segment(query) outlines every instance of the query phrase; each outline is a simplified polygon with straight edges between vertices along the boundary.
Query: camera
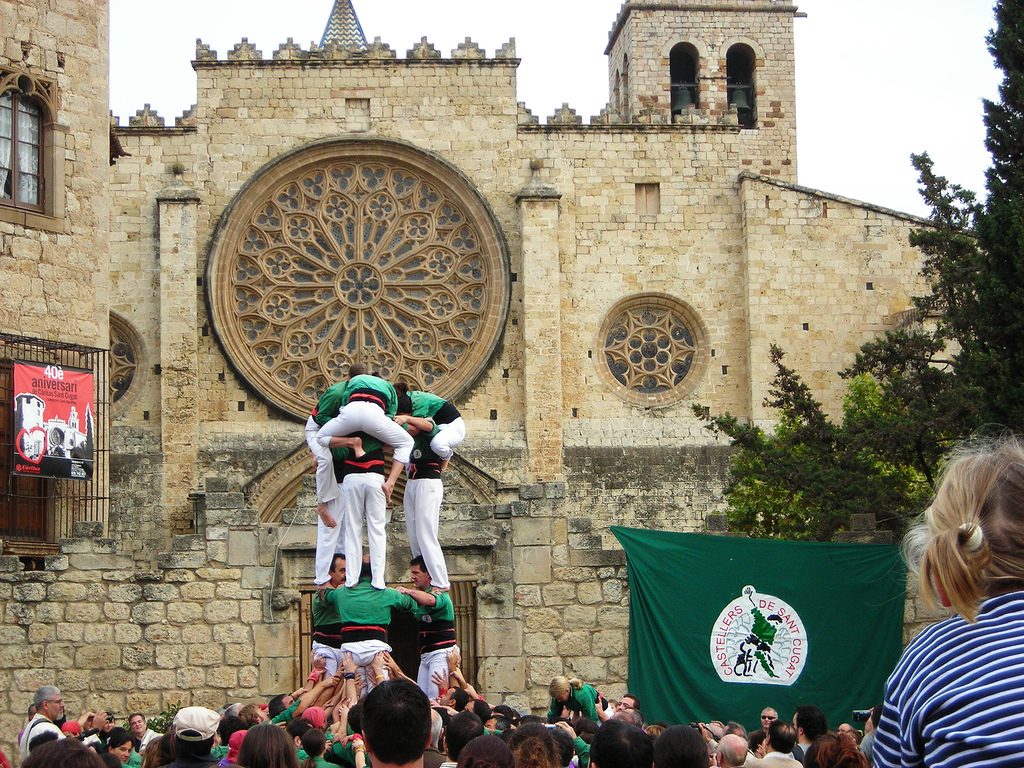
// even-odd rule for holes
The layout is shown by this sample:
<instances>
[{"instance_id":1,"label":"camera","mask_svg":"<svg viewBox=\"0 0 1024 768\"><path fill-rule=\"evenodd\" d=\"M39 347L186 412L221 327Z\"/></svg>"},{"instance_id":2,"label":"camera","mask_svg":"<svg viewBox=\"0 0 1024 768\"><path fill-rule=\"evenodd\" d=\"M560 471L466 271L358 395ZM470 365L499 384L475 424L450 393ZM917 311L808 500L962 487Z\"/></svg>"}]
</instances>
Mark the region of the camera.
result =
<instances>
[{"instance_id":1,"label":"camera","mask_svg":"<svg viewBox=\"0 0 1024 768\"><path fill-rule=\"evenodd\" d=\"M868 709L866 710L854 710L852 714L853 714L853 720L856 722L865 722L870 719L872 710Z\"/></svg>"}]
</instances>

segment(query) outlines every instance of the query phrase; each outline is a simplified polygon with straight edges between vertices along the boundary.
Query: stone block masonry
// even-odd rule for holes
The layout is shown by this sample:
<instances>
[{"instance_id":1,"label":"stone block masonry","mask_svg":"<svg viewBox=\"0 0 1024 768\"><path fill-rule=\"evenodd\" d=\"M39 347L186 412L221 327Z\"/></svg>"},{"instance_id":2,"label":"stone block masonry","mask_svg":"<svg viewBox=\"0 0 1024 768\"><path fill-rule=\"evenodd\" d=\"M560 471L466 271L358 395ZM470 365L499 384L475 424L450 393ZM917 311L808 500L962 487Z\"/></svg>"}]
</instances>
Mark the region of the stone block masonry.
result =
<instances>
[{"instance_id":1,"label":"stone block masonry","mask_svg":"<svg viewBox=\"0 0 1024 768\"><path fill-rule=\"evenodd\" d=\"M207 537L183 536L174 540L176 551L168 554L156 569L137 569L130 557L110 552L105 540L83 537L61 541L61 555L47 558L45 571L23 571L17 558L0 575L0 609L5 620L0 635L0 745L9 756L18 750L11 740L23 724L23 715L39 685L56 685L61 689L69 714L104 708L120 717L136 709L153 715L174 702L220 708L230 701L258 701L293 688L296 672L295 621L289 610L275 611L271 606L272 579L256 588L245 586L247 572L258 567L255 551L242 567L227 567L222 555L214 554ZM252 529L228 529L227 536L252 537Z\"/></svg>"},{"instance_id":2,"label":"stone block masonry","mask_svg":"<svg viewBox=\"0 0 1024 768\"><path fill-rule=\"evenodd\" d=\"M0 278L4 299L0 304L0 332L60 340L101 348L109 345L107 301L109 297L108 198L106 194L109 136L107 65L108 3L78 0L56 3L28 0L0 4L0 26L5 36L0 51L0 66L5 71L41 77L54 84L54 113L45 115L42 210L0 205Z\"/></svg>"}]
</instances>

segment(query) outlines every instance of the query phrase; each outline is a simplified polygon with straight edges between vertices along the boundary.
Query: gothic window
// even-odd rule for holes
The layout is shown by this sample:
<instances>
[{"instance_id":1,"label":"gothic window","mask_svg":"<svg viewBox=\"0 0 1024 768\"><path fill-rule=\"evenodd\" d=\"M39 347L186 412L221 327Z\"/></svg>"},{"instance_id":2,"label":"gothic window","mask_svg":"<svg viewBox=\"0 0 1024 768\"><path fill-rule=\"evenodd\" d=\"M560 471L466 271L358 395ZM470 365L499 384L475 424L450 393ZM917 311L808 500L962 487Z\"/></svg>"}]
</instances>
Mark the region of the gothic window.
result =
<instances>
[{"instance_id":1,"label":"gothic window","mask_svg":"<svg viewBox=\"0 0 1024 768\"><path fill-rule=\"evenodd\" d=\"M616 70L614 75L613 84L612 109L618 115L621 111L621 101L620 80L621 76L619 70Z\"/></svg>"},{"instance_id":2,"label":"gothic window","mask_svg":"<svg viewBox=\"0 0 1024 768\"><path fill-rule=\"evenodd\" d=\"M683 113L690 107L699 108L699 71L698 64L699 58L697 50L691 43L679 43L672 48L670 54L671 104L671 115L678 115Z\"/></svg>"},{"instance_id":3,"label":"gothic window","mask_svg":"<svg viewBox=\"0 0 1024 768\"><path fill-rule=\"evenodd\" d=\"M433 157L394 140L328 140L292 152L260 173L235 199L215 236L208 270L211 310L218 337L234 366L267 401L299 418L306 416L323 390L344 375L351 363L362 362L379 375L452 399L472 384L487 363L503 329L509 297L510 275L504 241L488 207L460 173Z\"/></svg>"},{"instance_id":4,"label":"gothic window","mask_svg":"<svg viewBox=\"0 0 1024 768\"><path fill-rule=\"evenodd\" d=\"M749 46L742 44L735 44L728 50L726 59L727 69L727 97L729 105L736 107L740 126L744 128L754 128L756 124L755 79L755 53Z\"/></svg>"},{"instance_id":5,"label":"gothic window","mask_svg":"<svg viewBox=\"0 0 1024 768\"><path fill-rule=\"evenodd\" d=\"M629 403L646 406L667 405L678 401L690 394L700 382L707 365L707 343L704 325L694 310L684 302L669 295L657 293L642 293L625 298L612 307L599 330L598 343L601 349L598 365L600 375L616 394Z\"/></svg>"},{"instance_id":6,"label":"gothic window","mask_svg":"<svg viewBox=\"0 0 1024 768\"><path fill-rule=\"evenodd\" d=\"M0 204L37 210L43 210L46 191L44 154L47 130L52 109L53 83L12 70L0 68Z\"/></svg>"}]
</instances>

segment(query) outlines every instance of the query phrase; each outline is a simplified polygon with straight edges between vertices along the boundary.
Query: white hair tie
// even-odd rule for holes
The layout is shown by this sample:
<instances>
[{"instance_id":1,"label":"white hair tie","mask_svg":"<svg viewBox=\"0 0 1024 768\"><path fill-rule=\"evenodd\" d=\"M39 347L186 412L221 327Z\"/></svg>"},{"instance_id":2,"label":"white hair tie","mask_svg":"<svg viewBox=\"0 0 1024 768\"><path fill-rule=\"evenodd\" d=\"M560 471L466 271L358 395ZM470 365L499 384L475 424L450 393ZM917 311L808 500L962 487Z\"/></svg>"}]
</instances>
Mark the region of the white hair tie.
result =
<instances>
[{"instance_id":1,"label":"white hair tie","mask_svg":"<svg viewBox=\"0 0 1024 768\"><path fill-rule=\"evenodd\" d=\"M968 538L963 542L965 549L969 552L975 552L981 549L984 543L984 535L980 526L975 523L970 522L959 525L959 530L965 532L969 532Z\"/></svg>"}]
</instances>

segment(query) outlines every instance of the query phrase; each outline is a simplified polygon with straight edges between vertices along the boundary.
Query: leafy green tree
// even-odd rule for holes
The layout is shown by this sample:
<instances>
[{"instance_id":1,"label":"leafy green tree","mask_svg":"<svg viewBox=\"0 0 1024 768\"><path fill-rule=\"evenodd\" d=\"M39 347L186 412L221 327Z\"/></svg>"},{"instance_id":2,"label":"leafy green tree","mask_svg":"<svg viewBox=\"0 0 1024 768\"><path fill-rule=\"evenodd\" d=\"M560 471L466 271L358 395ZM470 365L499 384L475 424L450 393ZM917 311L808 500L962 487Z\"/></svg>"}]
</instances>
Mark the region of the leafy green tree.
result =
<instances>
[{"instance_id":1,"label":"leafy green tree","mask_svg":"<svg viewBox=\"0 0 1024 768\"><path fill-rule=\"evenodd\" d=\"M978 410L979 392L956 373L953 356L947 353L948 342L940 332L893 331L863 346L853 366L839 374L855 382L868 376L878 390L871 407L855 407L848 402L843 416L846 437L860 450L865 450L887 463L911 468L922 477L929 487L934 486L942 458L952 446L976 431L981 422ZM851 396L856 395L856 388L851 388Z\"/></svg>"},{"instance_id":2,"label":"leafy green tree","mask_svg":"<svg viewBox=\"0 0 1024 768\"><path fill-rule=\"evenodd\" d=\"M858 425L885 414L891 407L872 378L865 375L853 379L844 409L847 415L842 424L832 423L797 373L783 364L783 351L773 344L769 355L776 370L764 404L779 411L779 423L772 432L741 422L729 413L713 417L706 408L695 406L695 413L706 421L710 430L730 436L738 450L733 456L730 483L726 490L731 527L754 536L828 541L847 524L853 513L875 513L879 527L900 532L910 516L920 510L919 501L929 488L921 475L909 466L895 463L862 444L851 424Z\"/></svg>"}]
</instances>

